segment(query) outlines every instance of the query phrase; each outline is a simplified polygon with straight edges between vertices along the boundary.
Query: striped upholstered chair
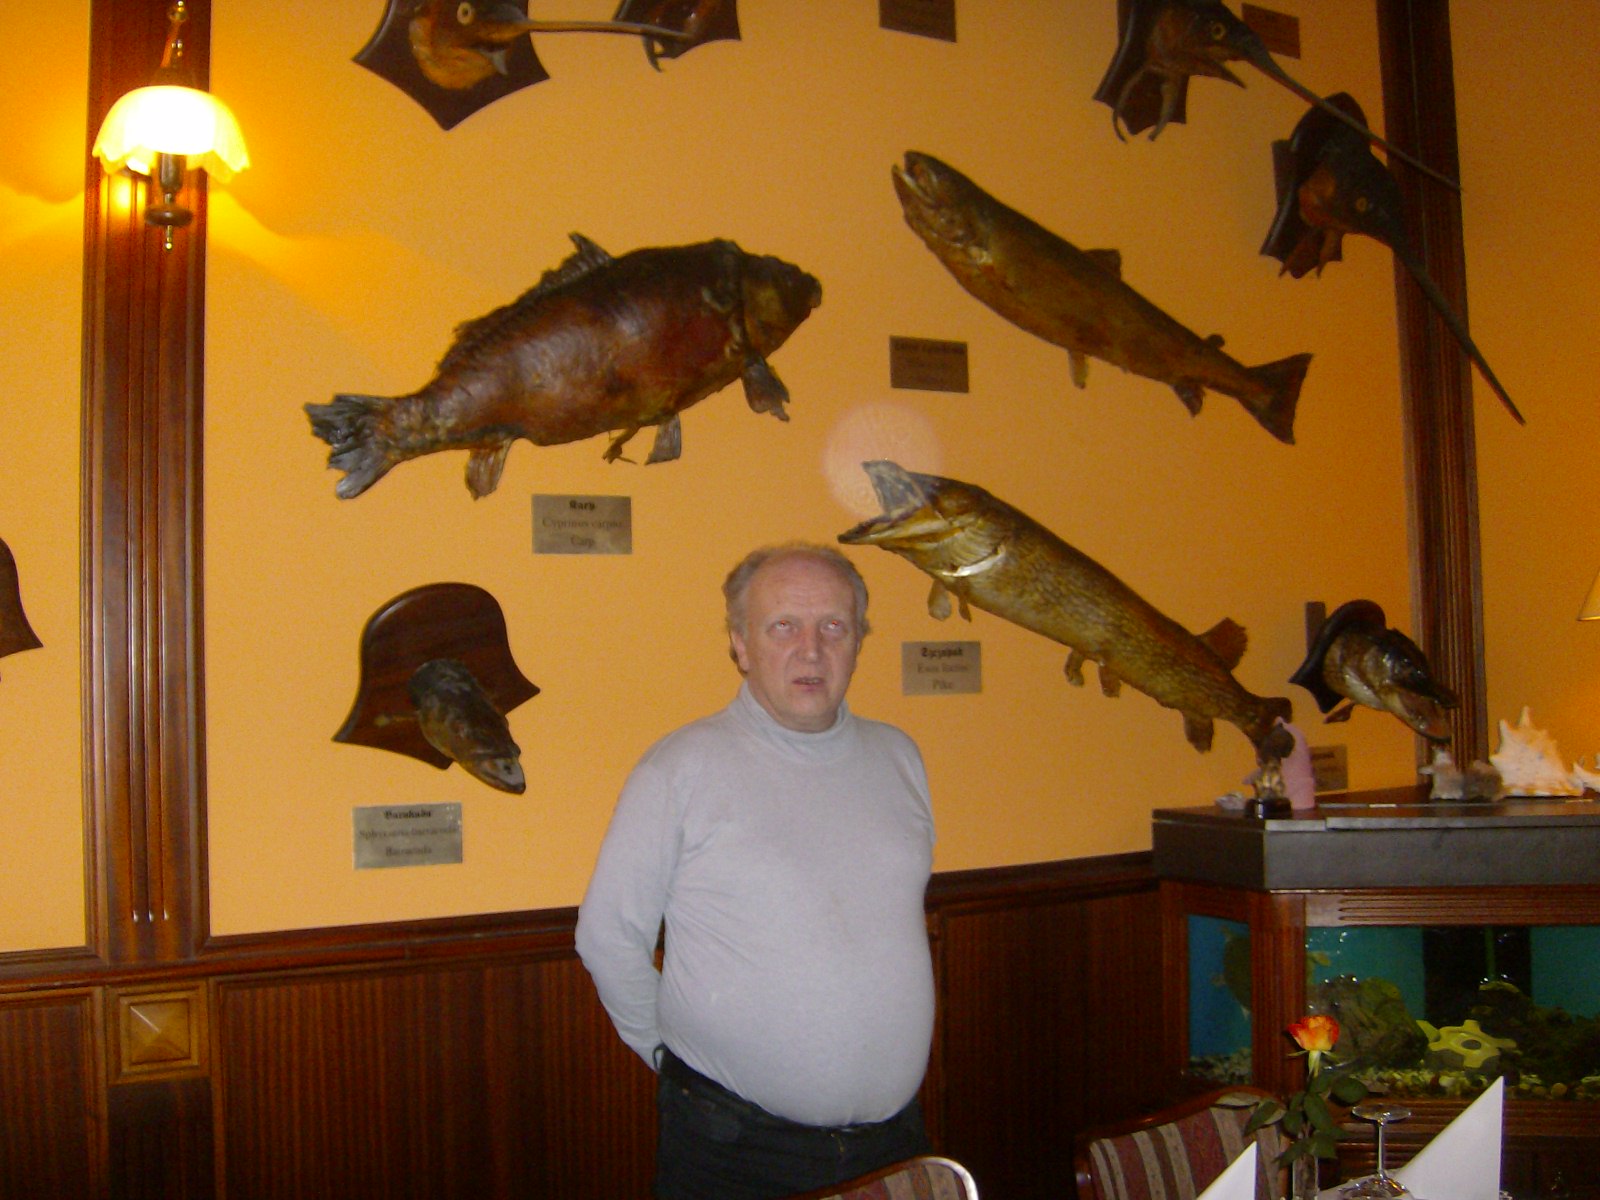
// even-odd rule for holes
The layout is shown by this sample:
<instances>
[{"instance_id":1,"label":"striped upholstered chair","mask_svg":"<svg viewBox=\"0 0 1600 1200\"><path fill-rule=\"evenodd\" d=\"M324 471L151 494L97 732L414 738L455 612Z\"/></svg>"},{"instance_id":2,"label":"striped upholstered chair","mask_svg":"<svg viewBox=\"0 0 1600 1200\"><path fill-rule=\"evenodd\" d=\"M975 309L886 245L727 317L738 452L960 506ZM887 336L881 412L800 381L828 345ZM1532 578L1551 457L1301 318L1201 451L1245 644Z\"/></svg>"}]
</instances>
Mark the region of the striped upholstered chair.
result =
<instances>
[{"instance_id":1,"label":"striped upholstered chair","mask_svg":"<svg viewBox=\"0 0 1600 1200\"><path fill-rule=\"evenodd\" d=\"M978 1200L978 1191L972 1176L964 1167L950 1159L931 1155L913 1158L822 1192L810 1193L796 1200Z\"/></svg>"},{"instance_id":2,"label":"striped upholstered chair","mask_svg":"<svg viewBox=\"0 0 1600 1200\"><path fill-rule=\"evenodd\" d=\"M1078 1200L1194 1200L1244 1149L1252 1136L1258 1143L1257 1200L1275 1200L1282 1195L1274 1162L1282 1147L1277 1126L1269 1126L1250 1136L1243 1132L1255 1101L1270 1095L1258 1089L1240 1086L1217 1090L1187 1099L1158 1113L1085 1131L1077 1136L1075 1160Z\"/></svg>"}]
</instances>

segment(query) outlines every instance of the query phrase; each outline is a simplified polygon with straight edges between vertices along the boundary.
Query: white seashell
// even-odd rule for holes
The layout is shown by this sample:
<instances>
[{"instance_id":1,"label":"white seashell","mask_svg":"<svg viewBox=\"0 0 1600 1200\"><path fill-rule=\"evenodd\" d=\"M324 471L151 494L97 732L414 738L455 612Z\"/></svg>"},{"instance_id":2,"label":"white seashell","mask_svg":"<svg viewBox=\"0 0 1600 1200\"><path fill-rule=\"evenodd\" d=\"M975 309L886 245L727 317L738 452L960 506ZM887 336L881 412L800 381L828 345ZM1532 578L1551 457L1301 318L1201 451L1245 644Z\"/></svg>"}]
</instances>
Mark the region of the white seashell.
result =
<instances>
[{"instance_id":1,"label":"white seashell","mask_svg":"<svg viewBox=\"0 0 1600 1200\"><path fill-rule=\"evenodd\" d=\"M1505 794L1520 796L1566 796L1581 795L1584 788L1574 783L1550 734L1531 726L1529 709L1525 706L1514 729L1502 718L1499 724L1501 742L1498 750L1490 756L1503 781Z\"/></svg>"}]
</instances>

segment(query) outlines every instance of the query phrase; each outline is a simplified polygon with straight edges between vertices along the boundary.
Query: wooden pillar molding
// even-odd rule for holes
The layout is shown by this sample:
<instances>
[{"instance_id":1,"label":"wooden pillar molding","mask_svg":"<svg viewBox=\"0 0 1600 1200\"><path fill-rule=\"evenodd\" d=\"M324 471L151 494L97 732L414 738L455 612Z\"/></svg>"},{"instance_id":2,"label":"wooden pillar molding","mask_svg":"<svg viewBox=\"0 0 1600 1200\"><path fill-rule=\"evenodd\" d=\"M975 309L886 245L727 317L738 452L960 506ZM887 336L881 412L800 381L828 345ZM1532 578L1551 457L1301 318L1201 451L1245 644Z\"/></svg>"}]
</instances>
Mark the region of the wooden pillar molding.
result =
<instances>
[{"instance_id":1,"label":"wooden pillar molding","mask_svg":"<svg viewBox=\"0 0 1600 1200\"><path fill-rule=\"evenodd\" d=\"M206 932L200 573L201 418L206 214L204 181L194 172L185 185L194 219L164 251L160 231L143 220L147 196L143 181L107 173L88 155L85 196L83 372L83 610L89 949L114 965L170 961L191 957ZM95 0L91 5L87 150L109 106L125 92L149 82L161 58L169 25L167 0ZM208 79L210 0L189 0L184 59L200 86Z\"/></svg>"},{"instance_id":2,"label":"wooden pillar molding","mask_svg":"<svg viewBox=\"0 0 1600 1200\"><path fill-rule=\"evenodd\" d=\"M1451 716L1454 756L1461 761L1487 757L1490 748L1482 638L1482 603L1474 421L1469 361L1398 259L1395 270L1411 549L1413 628L1438 675L1453 684L1462 702ZM1397 146L1450 177L1460 178L1447 0L1377 0L1386 134ZM1396 170L1407 227L1425 268L1458 313L1466 318L1465 261L1459 195L1400 165Z\"/></svg>"}]
</instances>

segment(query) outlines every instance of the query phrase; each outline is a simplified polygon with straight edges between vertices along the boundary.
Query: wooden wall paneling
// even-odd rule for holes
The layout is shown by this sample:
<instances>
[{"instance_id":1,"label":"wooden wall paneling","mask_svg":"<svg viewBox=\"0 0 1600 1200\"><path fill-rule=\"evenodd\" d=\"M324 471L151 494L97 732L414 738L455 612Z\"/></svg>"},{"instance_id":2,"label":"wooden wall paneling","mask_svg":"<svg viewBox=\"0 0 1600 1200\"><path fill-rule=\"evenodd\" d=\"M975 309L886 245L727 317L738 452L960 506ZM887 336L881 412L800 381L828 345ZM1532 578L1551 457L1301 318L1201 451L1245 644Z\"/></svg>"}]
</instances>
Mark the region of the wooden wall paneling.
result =
<instances>
[{"instance_id":1,"label":"wooden wall paneling","mask_svg":"<svg viewBox=\"0 0 1600 1200\"><path fill-rule=\"evenodd\" d=\"M106 1196L103 1173L105 1088L100 1068L98 1003L93 990L73 990L0 998L0 1160L0 1195L9 1200L57 1200Z\"/></svg>"},{"instance_id":2,"label":"wooden wall paneling","mask_svg":"<svg viewBox=\"0 0 1600 1200\"><path fill-rule=\"evenodd\" d=\"M1111 885L1103 896L1040 888L1031 895L1000 894L986 901L935 907L939 921L940 1150L968 1164L985 1194L1020 1200L1057 1196L1071 1175L1073 1131L1122 1113L1156 1088L1161 1065L1158 1027L1161 999L1158 908L1154 885L1147 875L1139 889Z\"/></svg>"},{"instance_id":3,"label":"wooden wall paneling","mask_svg":"<svg viewBox=\"0 0 1600 1200\"><path fill-rule=\"evenodd\" d=\"M143 222L146 190L126 177L107 177L87 150L108 108L122 93L149 82L164 49L168 25L166 0L96 0L91 6L84 257L83 433L84 673L90 945L114 963L168 961L193 955L205 929L200 566L200 458L206 205L202 173L192 173L184 191L195 218L164 252L159 230ZM202 87L208 76L210 0L190 0L184 34L186 63Z\"/></svg>"},{"instance_id":4,"label":"wooden wall paneling","mask_svg":"<svg viewBox=\"0 0 1600 1200\"><path fill-rule=\"evenodd\" d=\"M1487 757L1490 746L1482 642L1481 574L1471 367L1463 352L1398 259L1395 273L1411 548L1413 633L1439 676L1454 687L1462 703L1450 713L1454 752L1461 761ZM1385 131L1395 145L1452 178L1460 178L1447 0L1377 0ZM1459 315L1466 320L1465 258L1459 195L1400 164L1396 169L1408 233L1427 271ZM1429 753L1418 738L1419 763Z\"/></svg>"},{"instance_id":5,"label":"wooden wall paneling","mask_svg":"<svg viewBox=\"0 0 1600 1200\"><path fill-rule=\"evenodd\" d=\"M221 1167L229 1200L321 1200L326 1197L510 1198L536 1194L569 1197L646 1195L653 1166L653 1076L617 1039L576 957L527 963L466 964L233 979L218 982L215 1017Z\"/></svg>"},{"instance_id":6,"label":"wooden wall paneling","mask_svg":"<svg viewBox=\"0 0 1600 1200\"><path fill-rule=\"evenodd\" d=\"M209 1080L198 1075L185 1078L153 1080L114 1085L109 1089L108 1106L110 1139L109 1156L110 1194L120 1200L210 1200L216 1194L212 1166L213 1113Z\"/></svg>"}]
</instances>

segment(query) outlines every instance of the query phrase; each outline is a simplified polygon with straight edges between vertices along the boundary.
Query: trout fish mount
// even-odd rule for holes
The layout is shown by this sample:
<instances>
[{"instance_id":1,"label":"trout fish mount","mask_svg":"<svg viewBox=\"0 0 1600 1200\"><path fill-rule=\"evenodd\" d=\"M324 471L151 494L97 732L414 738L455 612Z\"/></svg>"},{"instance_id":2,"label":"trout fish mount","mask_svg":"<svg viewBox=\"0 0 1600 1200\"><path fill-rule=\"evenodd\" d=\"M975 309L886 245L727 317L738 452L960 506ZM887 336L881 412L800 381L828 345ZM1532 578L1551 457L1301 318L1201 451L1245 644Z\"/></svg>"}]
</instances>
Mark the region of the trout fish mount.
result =
<instances>
[{"instance_id":1,"label":"trout fish mount","mask_svg":"<svg viewBox=\"0 0 1600 1200\"><path fill-rule=\"evenodd\" d=\"M539 445L567 443L611 432L605 461L621 458L623 446L645 426L658 427L647 463L672 461L681 455L680 411L739 379L752 410L787 421L788 391L766 361L822 300L818 280L783 259L747 254L730 241L637 250L616 259L579 234L571 235L578 250L519 299L459 327L432 380L416 393L395 397L342 394L329 403L305 405L315 435L330 444L329 466L346 472L334 489L342 500L358 496L396 465L425 454L461 448L470 452L465 478L474 499L496 490L511 445L520 437Z\"/></svg>"},{"instance_id":2,"label":"trout fish mount","mask_svg":"<svg viewBox=\"0 0 1600 1200\"><path fill-rule=\"evenodd\" d=\"M521 795L526 788L519 747L511 736L505 714L540 692L520 671L511 656L503 613L491 593L464 583L438 583L415 588L389 601L368 620L361 636L359 688L352 710L332 740L369 746L413 757L445 770L453 761L474 778L500 791Z\"/></svg>"},{"instance_id":3,"label":"trout fish mount","mask_svg":"<svg viewBox=\"0 0 1600 1200\"><path fill-rule=\"evenodd\" d=\"M1357 705L1393 714L1418 735L1436 744L1449 742L1453 736L1447 711L1458 707L1456 693L1433 677L1426 655L1412 640L1398 630L1387 628L1383 609L1370 600L1353 600L1342 605L1326 618L1316 635L1306 658L1289 680L1311 692L1328 723L1348 720Z\"/></svg>"},{"instance_id":4,"label":"trout fish mount","mask_svg":"<svg viewBox=\"0 0 1600 1200\"><path fill-rule=\"evenodd\" d=\"M1115 575L1024 514L979 487L943 477L910 472L890 461L863 463L884 513L837 536L843 544L878 546L903 557L934 580L927 607L936 620L949 618L953 595L965 620L974 606L1068 647L1065 675L1074 686L1084 685L1083 663L1096 662L1102 694L1115 698L1124 681L1164 706L1181 712L1186 739L1199 751L1209 751L1216 719L1235 724L1256 748L1258 761L1280 760L1293 750L1292 735L1278 722L1291 720L1292 707L1285 697L1259 697L1245 690L1231 674L1246 648L1245 630L1227 618L1199 638L1152 606Z\"/></svg>"},{"instance_id":5,"label":"trout fish mount","mask_svg":"<svg viewBox=\"0 0 1600 1200\"><path fill-rule=\"evenodd\" d=\"M41 647L42 643L31 628L22 606L18 574L13 554L8 545L0 539L0 657Z\"/></svg>"},{"instance_id":6,"label":"trout fish mount","mask_svg":"<svg viewBox=\"0 0 1600 1200\"><path fill-rule=\"evenodd\" d=\"M1089 357L1099 358L1129 372L1171 386L1190 415L1198 415L1207 388L1232 397L1273 437L1292 445L1296 405L1311 355L1304 353L1250 368L1223 352L1221 335L1199 336L1121 280L1121 255L1113 249L1082 250L996 199L956 169L927 154L911 151L892 170L893 183L907 223L951 275L974 297L1016 326L1067 350L1073 384L1086 387Z\"/></svg>"},{"instance_id":7,"label":"trout fish mount","mask_svg":"<svg viewBox=\"0 0 1600 1200\"><path fill-rule=\"evenodd\" d=\"M1188 82L1195 75L1221 79L1243 88L1244 83L1225 66L1226 62L1246 61L1262 73L1398 159L1456 191L1460 185L1397 148L1369 128L1364 119L1337 108L1281 69L1256 31L1216 0L1119 0L1119 46L1093 97L1111 107L1114 133L1124 141L1123 127L1135 135L1150 127L1152 141L1171 123L1185 123Z\"/></svg>"},{"instance_id":8,"label":"trout fish mount","mask_svg":"<svg viewBox=\"0 0 1600 1200\"><path fill-rule=\"evenodd\" d=\"M737 0L624 0L612 21L569 21L530 19L527 0L390 0L374 36L353 60L406 92L446 131L491 102L549 78L534 50L530 34L579 32L619 34L641 37L649 63L658 70L660 58L675 58L711 40L738 40Z\"/></svg>"},{"instance_id":9,"label":"trout fish mount","mask_svg":"<svg viewBox=\"0 0 1600 1200\"><path fill-rule=\"evenodd\" d=\"M1341 259L1344 234L1361 234L1386 245L1404 267L1513 418L1521 425L1526 422L1469 334L1467 326L1429 275L1406 234L1399 184L1387 168L1372 154L1366 142L1318 108L1303 115L1289 139L1272 144L1278 210L1260 252L1281 261L1280 273L1299 279L1313 270L1320 276L1323 266ZM1329 105L1358 117L1362 111L1355 100L1343 92L1329 97Z\"/></svg>"}]
</instances>

